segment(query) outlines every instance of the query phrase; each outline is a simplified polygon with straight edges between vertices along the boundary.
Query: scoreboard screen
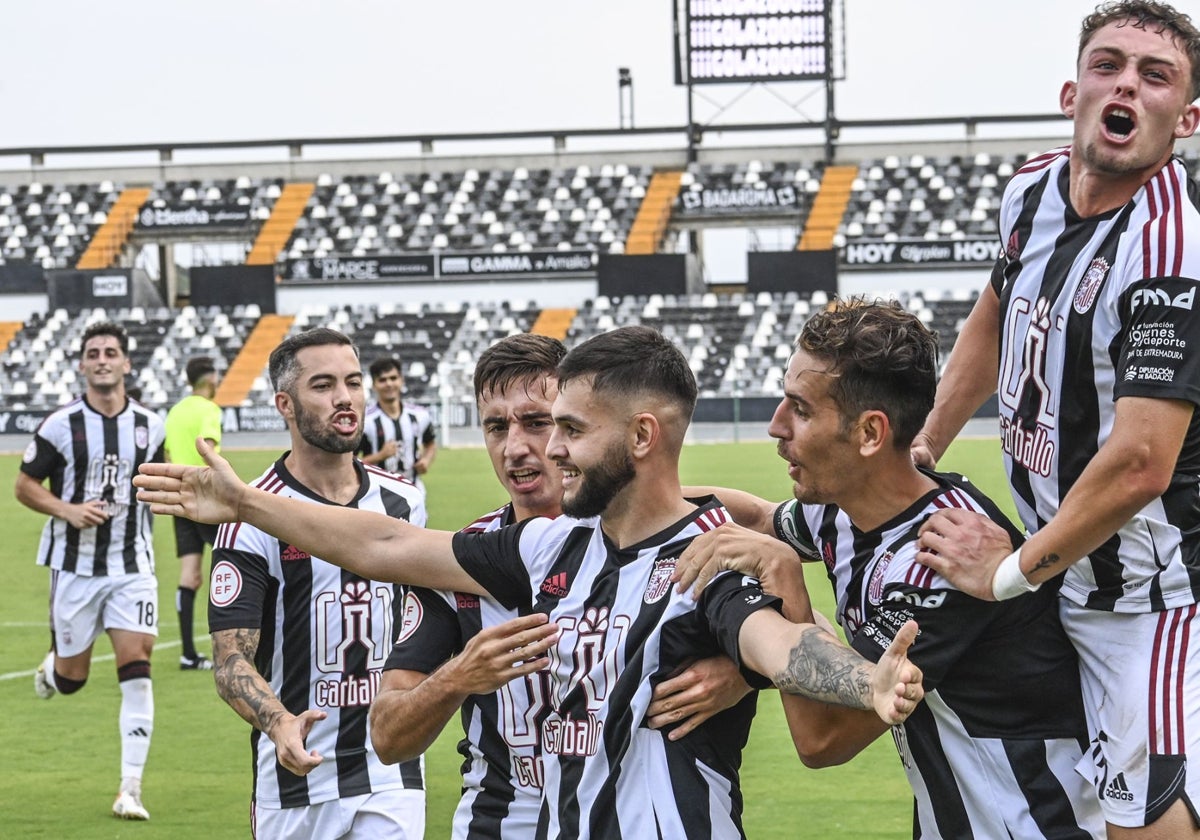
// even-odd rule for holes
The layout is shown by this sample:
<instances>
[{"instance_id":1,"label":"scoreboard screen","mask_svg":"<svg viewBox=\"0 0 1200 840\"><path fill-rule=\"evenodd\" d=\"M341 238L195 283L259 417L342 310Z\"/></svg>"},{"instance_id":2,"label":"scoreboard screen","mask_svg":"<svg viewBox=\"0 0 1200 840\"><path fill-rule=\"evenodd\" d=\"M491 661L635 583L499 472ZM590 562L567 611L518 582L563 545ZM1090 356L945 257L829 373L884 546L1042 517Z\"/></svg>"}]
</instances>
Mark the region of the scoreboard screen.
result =
<instances>
[{"instance_id":1,"label":"scoreboard screen","mask_svg":"<svg viewBox=\"0 0 1200 840\"><path fill-rule=\"evenodd\" d=\"M675 0L676 18L676 83L706 84L824 80L830 73L829 0Z\"/></svg>"}]
</instances>

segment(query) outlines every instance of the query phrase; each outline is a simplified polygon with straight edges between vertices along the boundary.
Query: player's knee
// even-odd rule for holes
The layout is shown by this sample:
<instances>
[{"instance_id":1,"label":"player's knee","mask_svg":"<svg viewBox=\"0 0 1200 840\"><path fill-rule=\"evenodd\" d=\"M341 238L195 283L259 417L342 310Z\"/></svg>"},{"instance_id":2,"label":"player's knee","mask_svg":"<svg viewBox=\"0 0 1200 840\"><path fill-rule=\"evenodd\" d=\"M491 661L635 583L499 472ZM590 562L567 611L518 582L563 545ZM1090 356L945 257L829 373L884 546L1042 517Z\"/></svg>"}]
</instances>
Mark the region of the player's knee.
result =
<instances>
[{"instance_id":1,"label":"player's knee","mask_svg":"<svg viewBox=\"0 0 1200 840\"><path fill-rule=\"evenodd\" d=\"M143 678L149 679L151 675L150 662L147 660L139 660L127 663L118 667L117 671L119 683L134 679Z\"/></svg>"},{"instance_id":2,"label":"player's knee","mask_svg":"<svg viewBox=\"0 0 1200 840\"><path fill-rule=\"evenodd\" d=\"M54 678L54 683L55 687L60 694L67 695L78 692L87 683L87 677L77 680L64 676L55 669Z\"/></svg>"}]
</instances>

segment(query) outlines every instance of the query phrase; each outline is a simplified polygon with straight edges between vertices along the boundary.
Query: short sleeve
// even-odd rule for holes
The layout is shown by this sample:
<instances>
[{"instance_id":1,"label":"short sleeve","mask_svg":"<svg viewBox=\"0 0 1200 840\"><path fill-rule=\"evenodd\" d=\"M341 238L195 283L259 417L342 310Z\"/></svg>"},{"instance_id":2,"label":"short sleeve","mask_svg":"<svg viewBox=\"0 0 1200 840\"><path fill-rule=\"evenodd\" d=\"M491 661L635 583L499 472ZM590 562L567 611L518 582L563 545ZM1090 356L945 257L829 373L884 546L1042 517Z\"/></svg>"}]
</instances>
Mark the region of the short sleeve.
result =
<instances>
[{"instance_id":1,"label":"short sleeve","mask_svg":"<svg viewBox=\"0 0 1200 840\"><path fill-rule=\"evenodd\" d=\"M461 631L456 612L443 594L426 588L411 587L405 596L403 604L403 614L397 638L384 666L384 670L405 670L428 674L462 650Z\"/></svg>"},{"instance_id":2,"label":"short sleeve","mask_svg":"<svg viewBox=\"0 0 1200 840\"><path fill-rule=\"evenodd\" d=\"M233 629L261 629L264 605L277 583L270 574L267 561L262 556L245 551L225 548L214 548L209 586L209 622L210 632Z\"/></svg>"},{"instance_id":3,"label":"short sleeve","mask_svg":"<svg viewBox=\"0 0 1200 840\"><path fill-rule=\"evenodd\" d=\"M762 609L782 610L782 600L763 591L757 579L733 572L726 572L715 577L703 591L698 609L702 612L721 650L739 666L745 679L753 688L765 688L773 685L770 679L746 667L742 660L739 639L742 625L749 616Z\"/></svg>"}]
</instances>

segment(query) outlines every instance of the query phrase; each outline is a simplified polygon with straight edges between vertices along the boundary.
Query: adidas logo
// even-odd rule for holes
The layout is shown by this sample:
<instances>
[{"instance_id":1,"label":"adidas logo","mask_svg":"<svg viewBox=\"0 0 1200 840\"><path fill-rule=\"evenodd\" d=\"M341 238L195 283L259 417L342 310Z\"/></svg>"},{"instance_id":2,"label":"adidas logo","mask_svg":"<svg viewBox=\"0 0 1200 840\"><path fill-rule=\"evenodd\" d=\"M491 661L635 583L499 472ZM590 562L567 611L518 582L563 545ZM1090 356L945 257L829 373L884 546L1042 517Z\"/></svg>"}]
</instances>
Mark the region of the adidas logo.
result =
<instances>
[{"instance_id":1,"label":"adidas logo","mask_svg":"<svg viewBox=\"0 0 1200 840\"><path fill-rule=\"evenodd\" d=\"M310 554L299 549L293 545L289 544L281 551L280 560L284 562L291 561L307 560L312 558Z\"/></svg>"},{"instance_id":2,"label":"adidas logo","mask_svg":"<svg viewBox=\"0 0 1200 840\"><path fill-rule=\"evenodd\" d=\"M1105 789L1103 794L1106 798L1130 802L1134 801L1134 796L1129 790L1125 781L1123 771L1116 775Z\"/></svg>"},{"instance_id":3,"label":"adidas logo","mask_svg":"<svg viewBox=\"0 0 1200 840\"><path fill-rule=\"evenodd\" d=\"M126 737L149 737L149 732L145 728L137 727L126 733Z\"/></svg>"},{"instance_id":4,"label":"adidas logo","mask_svg":"<svg viewBox=\"0 0 1200 840\"><path fill-rule=\"evenodd\" d=\"M550 576L542 583L540 589L542 593L558 597L562 597L568 594L568 580L566 572L561 572Z\"/></svg>"}]
</instances>

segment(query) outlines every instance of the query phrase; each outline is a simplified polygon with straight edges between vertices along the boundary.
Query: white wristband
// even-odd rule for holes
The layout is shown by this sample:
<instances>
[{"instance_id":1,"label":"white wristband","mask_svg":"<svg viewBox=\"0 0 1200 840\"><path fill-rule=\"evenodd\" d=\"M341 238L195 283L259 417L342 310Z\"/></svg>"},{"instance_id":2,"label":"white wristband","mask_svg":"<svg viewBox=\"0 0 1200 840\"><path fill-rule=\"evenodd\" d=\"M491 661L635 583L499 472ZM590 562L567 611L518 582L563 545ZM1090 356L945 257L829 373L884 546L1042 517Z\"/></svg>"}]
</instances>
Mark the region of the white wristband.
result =
<instances>
[{"instance_id":1,"label":"white wristband","mask_svg":"<svg viewBox=\"0 0 1200 840\"><path fill-rule=\"evenodd\" d=\"M1027 592L1035 591L1040 587L1040 583L1036 584L1030 582L1020 568L1020 549L1017 549L1003 560L994 573L992 581L992 590L993 596L996 601L1011 599Z\"/></svg>"}]
</instances>

